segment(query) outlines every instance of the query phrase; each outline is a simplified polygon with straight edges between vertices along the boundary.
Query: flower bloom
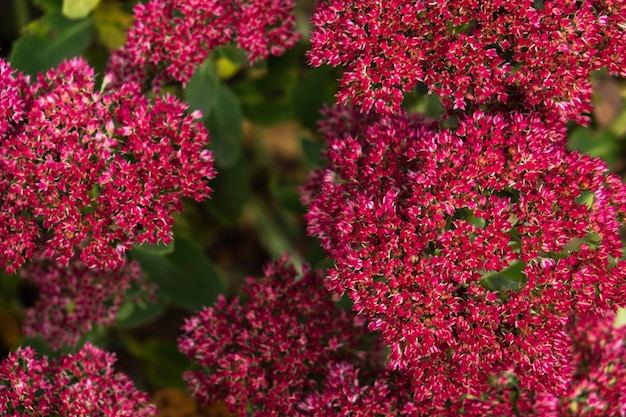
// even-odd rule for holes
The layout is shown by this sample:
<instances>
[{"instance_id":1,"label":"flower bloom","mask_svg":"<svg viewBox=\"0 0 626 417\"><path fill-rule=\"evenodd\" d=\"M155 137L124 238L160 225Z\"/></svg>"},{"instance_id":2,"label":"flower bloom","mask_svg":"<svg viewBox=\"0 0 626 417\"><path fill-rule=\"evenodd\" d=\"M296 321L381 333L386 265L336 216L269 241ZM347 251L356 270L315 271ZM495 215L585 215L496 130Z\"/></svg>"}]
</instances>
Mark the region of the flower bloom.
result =
<instances>
[{"instance_id":1,"label":"flower bloom","mask_svg":"<svg viewBox=\"0 0 626 417\"><path fill-rule=\"evenodd\" d=\"M65 346L76 346L77 342L95 325L108 326L114 323L117 312L123 301L126 291L132 287L141 287L143 294L152 295L152 290L142 278L138 263L128 262L118 269L102 271L87 268L85 264L73 258L67 266L37 256L19 271L22 278L38 287L39 296L32 307L27 309L23 323L24 334L29 337L41 337L52 349L57 350Z\"/></svg>"},{"instance_id":2,"label":"flower bloom","mask_svg":"<svg viewBox=\"0 0 626 417\"><path fill-rule=\"evenodd\" d=\"M347 66L341 82L340 103L349 101L367 111L372 107L386 112L399 110L403 94L422 82L434 93L440 95L445 108L462 110L484 104L500 107L508 105L528 111L544 110L552 117L584 121L580 113L590 111L591 87L589 82L590 72L606 66L610 73L625 76L626 36L626 2L622 0L595 1L558 0L541 2L541 6L532 1L473 0L434 2L419 0L397 0L382 2L375 0L324 0L318 2L312 23L310 62L315 66L324 64Z\"/></svg>"},{"instance_id":3,"label":"flower bloom","mask_svg":"<svg viewBox=\"0 0 626 417\"><path fill-rule=\"evenodd\" d=\"M359 115L358 109L337 108L320 127L328 142L328 166L313 173L303 191L303 202L308 205L307 223L310 234L317 237L336 265L328 274L328 287L336 294L348 293L357 311L370 321L368 329L381 331L383 340L391 347L390 366L412 373L417 381L415 401L455 402L462 395L478 396L489 387L488 377L511 369L520 378L520 387L563 395L570 374L572 343L565 330L572 311L584 316L615 309L626 294L626 263L623 259L619 229L626 215L626 188L616 176L608 175L604 162L566 149L564 128L545 124L535 115L477 113L460 118L457 131L446 130L402 113L392 116Z\"/></svg>"},{"instance_id":4,"label":"flower bloom","mask_svg":"<svg viewBox=\"0 0 626 417\"><path fill-rule=\"evenodd\" d=\"M574 343L572 361L575 365L565 394L561 398L548 393L520 391L516 385L514 378L509 378L505 375L497 381L483 400L475 399L464 401L465 416L491 416L514 415L513 410L517 411L520 415L541 417L546 416L563 417L582 416L597 417L626 415L626 339L626 326L614 328L615 314L610 312L601 317L589 317L574 320L570 325L568 331Z\"/></svg>"},{"instance_id":5,"label":"flower bloom","mask_svg":"<svg viewBox=\"0 0 626 417\"><path fill-rule=\"evenodd\" d=\"M44 417L66 416L87 417L147 417L155 415L155 408L148 403L148 396L135 388L132 382L126 375L114 372L115 357L87 343L77 354L65 355L57 359L49 360L45 356L40 358L36 356L36 352L30 347L22 348L8 356L0 366L0 412L3 416Z\"/></svg>"},{"instance_id":6,"label":"flower bloom","mask_svg":"<svg viewBox=\"0 0 626 417\"><path fill-rule=\"evenodd\" d=\"M145 4L136 4L134 11L135 22L128 31L126 45L113 52L106 71L114 76L113 87L131 81L143 84L149 76L156 76L152 83L157 87L165 81L170 79L185 83L190 79L195 69L215 47L227 44L235 40L238 47L246 51L251 61L273 55L279 55L295 44L299 37L295 31L294 0L240 0L232 1L210 0L152 0Z\"/></svg>"},{"instance_id":7,"label":"flower bloom","mask_svg":"<svg viewBox=\"0 0 626 417\"><path fill-rule=\"evenodd\" d=\"M363 376L359 374L359 369L352 364L346 362L330 363L323 381L323 385L306 397L304 401L290 415L324 417L335 417L399 416L416 417L424 415L455 415L444 409L435 410L417 409L410 399L411 385L412 381L400 373L385 371Z\"/></svg>"},{"instance_id":8,"label":"flower bloom","mask_svg":"<svg viewBox=\"0 0 626 417\"><path fill-rule=\"evenodd\" d=\"M208 308L186 322L183 336L179 341L180 350L202 369L185 375L192 393L208 404L222 399L230 409L240 415L246 415L246 404L252 404L257 416L318 415L337 415L314 412L327 408L331 410L347 401L354 403L353 409L370 404L371 400L384 398L386 383L382 380L374 387L367 388L358 379L358 369L375 360L373 356L368 359L365 354L354 351L357 344L364 341L364 329L352 313L338 310L323 285L323 277L305 267L302 277L283 259L265 268L265 277L260 280L249 279L243 289L244 304L238 298L228 303L222 296L214 307ZM326 378L328 383L326 392L317 386ZM386 409L387 404L376 404L374 409ZM345 392L335 392L333 388L345 386ZM363 371L365 380L373 376Z\"/></svg>"},{"instance_id":9,"label":"flower bloom","mask_svg":"<svg viewBox=\"0 0 626 417\"><path fill-rule=\"evenodd\" d=\"M32 81L19 74L13 74L4 63L0 69L0 103L16 109L15 115L0 114L0 211L0 267L15 272L42 244L44 256L66 265L74 255L76 247L81 246L80 260L89 268L114 269L124 264L124 252L136 243L169 243L171 239L172 213L182 209L181 195L201 201L211 193L206 181L214 177L212 154L205 148L210 137L196 114L186 115L186 105L169 96L158 98L152 103L141 94L138 86L127 83L114 92L104 94L94 91L94 71L80 58L63 63Z\"/></svg>"}]
</instances>

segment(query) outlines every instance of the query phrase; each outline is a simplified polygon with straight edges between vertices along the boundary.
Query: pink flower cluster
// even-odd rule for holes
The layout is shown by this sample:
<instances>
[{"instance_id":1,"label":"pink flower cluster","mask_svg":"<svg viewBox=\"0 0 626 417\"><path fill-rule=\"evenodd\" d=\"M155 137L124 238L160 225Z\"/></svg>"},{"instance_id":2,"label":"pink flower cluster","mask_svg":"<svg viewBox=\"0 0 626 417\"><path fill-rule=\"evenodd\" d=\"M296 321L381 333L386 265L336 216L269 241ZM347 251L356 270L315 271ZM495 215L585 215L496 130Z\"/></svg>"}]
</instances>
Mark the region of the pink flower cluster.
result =
<instances>
[{"instance_id":1,"label":"pink flower cluster","mask_svg":"<svg viewBox=\"0 0 626 417\"><path fill-rule=\"evenodd\" d=\"M260 280L249 279L242 298L228 303L222 298L216 304L188 320L184 328L185 334L179 341L180 348L199 368L187 374L186 378L193 393L208 404L222 399L232 411L240 415L273 416L357 417L362 416L497 416L523 415L528 416L607 416L625 412L626 356L626 327L613 328L615 314L592 314L581 320L574 317L554 335L557 343L567 344L567 352L561 360L565 368L549 369L561 376L559 393L547 385L524 387L514 367L504 370L473 395L470 387L464 385L465 394L454 397L432 389L432 380L411 372L386 370L378 342L360 328L358 316L336 309L329 293L324 290L324 278L306 268L302 277L283 259L267 268L265 277ZM441 369L441 379L451 378L461 385L469 381L459 380L453 369ZM422 369L441 359L432 355L423 357ZM373 347L367 354L353 349L368 343ZM508 346L508 352L515 355L517 350L510 345L520 342L519 338ZM422 398L423 390L430 390L430 397ZM457 360L463 359L452 352L446 352ZM487 369L474 372L489 376ZM539 367L546 364L536 361L533 365ZM441 402L434 397L443 395Z\"/></svg>"},{"instance_id":2,"label":"pink flower cluster","mask_svg":"<svg viewBox=\"0 0 626 417\"><path fill-rule=\"evenodd\" d=\"M142 83L154 76L153 85L158 88L165 80L174 80L185 83L190 79L195 69L215 47L224 45L236 40L238 47L246 51L251 61L271 55L279 55L295 44L299 37L295 30L295 18L293 14L294 0L238 0L234 1L212 0L152 0L145 4L136 4L134 13L135 23L129 30L125 46L113 52L106 71L114 76L113 87L130 81Z\"/></svg>"},{"instance_id":3,"label":"pink flower cluster","mask_svg":"<svg viewBox=\"0 0 626 417\"><path fill-rule=\"evenodd\" d=\"M515 414L533 417L553 416L557 417L581 416L596 417L626 416L626 349L626 326L614 328L615 314L608 314L600 318L587 318L571 323L569 332L574 343L573 362L576 366L568 385L565 396L559 398L549 393L535 393L520 391L516 385L516 378L505 374L499 378L483 400L473 399L464 401L464 415L480 417L511 415Z\"/></svg>"},{"instance_id":4,"label":"pink flower cluster","mask_svg":"<svg viewBox=\"0 0 626 417\"><path fill-rule=\"evenodd\" d=\"M247 403L253 407L256 416L304 415L308 416L369 415L376 411L385 412L406 401L408 391L398 391L389 386L389 381L403 377L367 365L376 362L376 345L368 355L354 349L366 339L362 323L351 313L337 309L330 295L323 287L323 277L305 267L302 276L284 258L266 268L265 277L260 280L248 279L242 298L228 302L223 298L188 321L184 327L185 334L179 341L180 350L202 369L186 374L191 391L208 404L222 399L230 409L240 415L246 415ZM371 386L364 385L362 380L371 380L377 376L381 378Z\"/></svg>"},{"instance_id":5,"label":"pink flower cluster","mask_svg":"<svg viewBox=\"0 0 626 417\"><path fill-rule=\"evenodd\" d=\"M41 337L54 351L66 346L76 346L80 339L95 325L108 326L114 323L116 315L128 289L135 287L141 289L146 296L153 294L153 289L143 280L138 264L134 262L125 263L122 267L116 270L99 270L91 269L77 259L72 259L68 266L40 257L35 257L23 268L19 271L21 277L38 288L39 296L33 307L27 309L22 326L24 334L28 337Z\"/></svg>"},{"instance_id":6,"label":"pink flower cluster","mask_svg":"<svg viewBox=\"0 0 626 417\"><path fill-rule=\"evenodd\" d=\"M155 415L155 408L148 403L148 396L135 388L132 382L126 375L114 372L115 357L87 343L77 354L66 355L54 360L49 360L45 357L38 358L32 348L21 348L2 361L0 368L0 415L15 417L54 417L58 416L95 417L147 417Z\"/></svg>"},{"instance_id":7,"label":"pink flower cluster","mask_svg":"<svg viewBox=\"0 0 626 417\"><path fill-rule=\"evenodd\" d=\"M42 246L44 256L66 265L75 254L77 246L81 246L80 259L88 268L115 269L123 265L125 251L136 243L171 242L172 213L182 209L181 195L202 200L211 193L206 181L214 177L212 153L205 149L209 139L207 131L197 119L199 114L186 115L187 106L168 95L151 103L134 84L125 84L115 91L104 94L94 90L94 71L80 58L64 63L33 80L11 70L6 63L0 62L0 128L0 267L14 272Z\"/></svg>"},{"instance_id":8,"label":"pink flower cluster","mask_svg":"<svg viewBox=\"0 0 626 417\"><path fill-rule=\"evenodd\" d=\"M318 238L335 263L326 280L335 294L349 293L356 311L370 320L369 330L381 331L383 340L391 347L390 366L408 372L419 382L414 393L416 402L432 402L437 408L467 395L478 397L489 388L489 376L509 371L518 376L520 389L564 395L570 378L572 344L566 330L571 314L594 317L615 309L626 297L626 263L623 259L619 229L626 217L626 186L608 172L602 161L565 149L565 130L544 124L539 116L518 113L486 114L479 112L462 117L455 132L401 113L387 116L361 115L353 108L336 108L320 128L328 142L328 167L313 172L303 191L303 200L308 206L308 231Z\"/></svg>"},{"instance_id":9,"label":"pink flower cluster","mask_svg":"<svg viewBox=\"0 0 626 417\"><path fill-rule=\"evenodd\" d=\"M544 111L551 117L584 121L580 114L589 111L591 94L590 72L606 66L610 73L626 76L626 29L626 0L559 0L547 1L461 0L438 2L419 0L395 0L383 2L375 0L324 0L318 2L312 21L313 28L310 61L314 66L325 64L346 66L339 98L342 103L351 102L366 111L373 107L380 112L398 111L404 95L422 81L432 92L440 95L445 106L450 109L472 109L484 104L499 108L509 106L527 111Z\"/></svg>"}]
</instances>

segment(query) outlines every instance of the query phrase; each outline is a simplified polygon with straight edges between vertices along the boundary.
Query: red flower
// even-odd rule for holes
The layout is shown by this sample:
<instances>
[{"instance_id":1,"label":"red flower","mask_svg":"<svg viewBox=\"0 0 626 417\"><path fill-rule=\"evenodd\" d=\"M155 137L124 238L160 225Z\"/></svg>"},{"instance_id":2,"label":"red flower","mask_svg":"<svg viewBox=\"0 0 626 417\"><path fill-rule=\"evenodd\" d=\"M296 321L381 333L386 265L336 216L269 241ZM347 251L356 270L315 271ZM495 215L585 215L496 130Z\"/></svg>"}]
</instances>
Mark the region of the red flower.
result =
<instances>
[{"instance_id":1,"label":"red flower","mask_svg":"<svg viewBox=\"0 0 626 417\"><path fill-rule=\"evenodd\" d=\"M171 79L184 83L190 79L195 69L215 47L236 41L238 47L246 51L251 61L271 55L279 55L295 44L299 37L295 31L294 0L239 0L233 1L211 0L152 0L145 4L136 4L134 14L135 22L129 30L125 46L113 52L106 71L115 77L111 86L115 88L130 81L144 84L150 76L154 76L153 85L158 88L164 81Z\"/></svg>"},{"instance_id":2,"label":"red flower","mask_svg":"<svg viewBox=\"0 0 626 417\"><path fill-rule=\"evenodd\" d=\"M465 395L478 396L489 387L488 377L513 368L522 387L562 394L570 374L571 342L565 330L571 313L596 315L623 302L626 291L626 263L623 259L619 228L626 217L626 186L609 174L604 162L564 149L565 129L544 124L535 115L478 113L463 117L455 133L401 113L394 116L359 116L358 110L338 108L320 128L328 141L328 167L314 172L304 190L309 233L317 237L335 263L328 276L328 285L335 294L349 293L356 310L370 321L369 329L381 331L383 340L391 347L390 366L411 373L420 383L415 392L416 402L432 400L441 405Z\"/></svg>"},{"instance_id":3,"label":"red flower","mask_svg":"<svg viewBox=\"0 0 626 417\"><path fill-rule=\"evenodd\" d=\"M5 79L0 90L0 101L17 109L15 116L1 118L4 128L0 135L0 267L13 272L33 255L39 244L43 246L45 256L66 264L74 256L76 247L81 246L80 258L89 268L114 269L124 264L124 252L136 243L168 243L171 239L172 213L182 209L181 197L185 196L200 200L206 198L211 191L206 182L215 176L211 152L205 149L209 139L207 131L197 119L199 114L185 115L186 106L171 96L157 98L153 104L141 94L137 86L128 84L113 93L102 94L94 90L93 71L82 59L65 62L28 84L20 74L13 76L5 67L0 73Z\"/></svg>"},{"instance_id":4,"label":"red flower","mask_svg":"<svg viewBox=\"0 0 626 417\"><path fill-rule=\"evenodd\" d=\"M39 297L31 308L27 309L23 323L24 334L28 337L41 337L52 349L57 350L64 346L76 346L79 340L95 325L108 326L114 323L116 315L127 290L133 287L141 287L143 295L153 296L153 289L143 280L138 264L134 262L126 263L117 270L96 270L87 268L85 264L73 258L67 266L37 256L19 271L22 278L38 287Z\"/></svg>"},{"instance_id":5,"label":"red flower","mask_svg":"<svg viewBox=\"0 0 626 417\"><path fill-rule=\"evenodd\" d=\"M353 398L353 412L377 399L385 398L388 377L402 382L400 375L392 377L382 370L374 371L368 363L377 363L376 346L367 354L353 350L366 339L362 323L351 313L337 309L329 293L323 288L323 277L305 267L302 276L284 258L266 268L265 277L259 280L249 278L243 289L245 302L238 299L228 302L222 297L212 308L207 308L187 321L184 327L185 334L179 341L180 350L199 366L200 370L188 373L186 377L192 392L208 405L221 399L234 412L245 416L247 404L253 404L256 416L319 415L318 411L329 406L333 409L346 401L345 393L335 392L330 405L319 397L329 399L335 387L344 385L349 398ZM365 380L380 379L379 383L370 389L363 388L356 378L360 367ZM394 390L387 399L391 405L393 394L405 400L410 391ZM389 404L379 404L377 409L385 409ZM327 389L323 392L322 385L325 379Z\"/></svg>"},{"instance_id":6,"label":"red flower","mask_svg":"<svg viewBox=\"0 0 626 417\"><path fill-rule=\"evenodd\" d=\"M49 361L46 357L38 358L31 347L22 348L2 361L0 368L0 413L5 416L30 416L45 417L68 416L113 417L147 417L155 415L155 408L148 403L148 396L134 387L131 380L124 374L114 372L115 357L87 343L76 355L65 355L57 359Z\"/></svg>"},{"instance_id":7,"label":"red flower","mask_svg":"<svg viewBox=\"0 0 626 417\"><path fill-rule=\"evenodd\" d=\"M625 75L626 33L620 25L626 21L626 2L622 0L597 1L593 0L576 1L566 0L545 1L539 8L534 1L471 0L436 2L405 0L380 1L374 0L320 0L312 20L313 28L310 61L313 66L324 64L347 66L341 82L340 102L345 103L349 101L367 111L372 107L387 112L399 110L403 95L422 81L431 92L440 95L447 109L464 109L466 104L499 106L506 105L526 111L545 111L550 118L585 120L580 114L590 111L591 87L589 81L591 72L605 66L611 73Z\"/></svg>"}]
</instances>

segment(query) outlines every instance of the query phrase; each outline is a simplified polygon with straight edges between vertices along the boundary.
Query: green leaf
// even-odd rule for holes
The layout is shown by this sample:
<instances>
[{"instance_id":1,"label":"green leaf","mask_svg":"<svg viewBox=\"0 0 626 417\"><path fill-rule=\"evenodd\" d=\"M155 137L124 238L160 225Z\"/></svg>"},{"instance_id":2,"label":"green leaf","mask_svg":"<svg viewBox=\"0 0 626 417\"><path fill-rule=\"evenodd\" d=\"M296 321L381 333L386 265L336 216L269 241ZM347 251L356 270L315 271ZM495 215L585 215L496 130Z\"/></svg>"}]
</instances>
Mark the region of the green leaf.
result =
<instances>
[{"instance_id":1,"label":"green leaf","mask_svg":"<svg viewBox=\"0 0 626 417\"><path fill-rule=\"evenodd\" d=\"M211 61L207 59L197 68L192 77L187 84L184 91L184 97L189 106L190 110L200 110L206 116L213 110L214 106L217 101L216 92L219 82L214 73Z\"/></svg>"},{"instance_id":2,"label":"green leaf","mask_svg":"<svg viewBox=\"0 0 626 417\"><path fill-rule=\"evenodd\" d=\"M218 295L225 292L225 287L215 267L205 256L200 249L187 239L177 238L174 252L166 256L151 254L134 249L131 253L133 259L139 262L143 271L148 274L150 279L159 285L160 291L170 297L172 303L191 312L199 311L202 307L212 305L216 300Z\"/></svg>"},{"instance_id":3,"label":"green leaf","mask_svg":"<svg viewBox=\"0 0 626 417\"><path fill-rule=\"evenodd\" d=\"M271 257L277 258L286 253L290 255L292 261L296 268L300 268L304 261L303 257L299 254L295 248L296 232L289 223L288 219L281 210L271 210L262 201L256 200L252 200L250 207L250 213L251 221L260 241Z\"/></svg>"},{"instance_id":4,"label":"green leaf","mask_svg":"<svg viewBox=\"0 0 626 417\"><path fill-rule=\"evenodd\" d=\"M76 19L83 18L89 15L89 13L95 9L100 1L101 0L63 0L63 7L62 9L63 15L71 19Z\"/></svg>"},{"instance_id":5,"label":"green leaf","mask_svg":"<svg viewBox=\"0 0 626 417\"><path fill-rule=\"evenodd\" d=\"M302 138L301 140L301 144L305 157L307 163L307 167L309 170L315 168L323 166L324 164L321 154L325 146L325 144L320 141L313 141L308 139Z\"/></svg>"},{"instance_id":6,"label":"green leaf","mask_svg":"<svg viewBox=\"0 0 626 417\"><path fill-rule=\"evenodd\" d=\"M131 298L125 300L118 311L116 318L116 323L117 327L124 328L138 327L153 321L164 312L168 302L168 297L164 294L158 296L157 302L152 303L148 303L141 305L137 304L136 301Z\"/></svg>"},{"instance_id":7,"label":"green leaf","mask_svg":"<svg viewBox=\"0 0 626 417\"><path fill-rule=\"evenodd\" d=\"M232 85L235 93L239 99L246 118L255 124L270 125L295 119L295 115L292 97L292 92L298 81L298 66L304 51L300 45L288 51L280 57L271 57L267 62L267 71L260 71L257 77L256 70L250 71L248 77Z\"/></svg>"},{"instance_id":8,"label":"green leaf","mask_svg":"<svg viewBox=\"0 0 626 417\"><path fill-rule=\"evenodd\" d=\"M33 0L33 4L34 4L46 12L48 12L54 10L61 10L62 6L62 1L64 0Z\"/></svg>"},{"instance_id":9,"label":"green leaf","mask_svg":"<svg viewBox=\"0 0 626 417\"><path fill-rule=\"evenodd\" d=\"M124 4L119 1L106 1L98 6L93 13L92 17L100 42L105 45L107 49L112 50L122 47L126 41L126 35L127 29L133 24L133 17L132 12L129 12L124 9Z\"/></svg>"},{"instance_id":10,"label":"green leaf","mask_svg":"<svg viewBox=\"0 0 626 417\"><path fill-rule=\"evenodd\" d=\"M218 78L224 80L229 79L236 75L243 67L248 65L248 59L245 51L232 45L226 45L228 46L219 47L215 49L211 57L215 65L215 72Z\"/></svg>"},{"instance_id":11,"label":"green leaf","mask_svg":"<svg viewBox=\"0 0 626 417\"><path fill-rule=\"evenodd\" d=\"M233 45L224 45L226 46L217 47L214 51L213 55L214 55L216 59L224 58L237 65L242 66L248 64L248 59L246 51Z\"/></svg>"},{"instance_id":12,"label":"green leaf","mask_svg":"<svg viewBox=\"0 0 626 417\"><path fill-rule=\"evenodd\" d=\"M186 356L179 351L176 341L168 340L151 339L143 345L142 360L143 358L145 372L148 379L153 386L160 388L171 387L175 387L183 389L188 387L182 378L183 373L189 369L189 361Z\"/></svg>"},{"instance_id":13,"label":"green leaf","mask_svg":"<svg viewBox=\"0 0 626 417\"><path fill-rule=\"evenodd\" d=\"M574 129L568 138L568 144L570 148L595 157L601 158L609 164L615 163L619 156L619 145L617 137L609 131L594 132L589 127L579 127Z\"/></svg>"},{"instance_id":14,"label":"green leaf","mask_svg":"<svg viewBox=\"0 0 626 417\"><path fill-rule=\"evenodd\" d=\"M484 274L479 281L480 285L490 291L502 292L508 289L518 290L522 289L526 282L526 278L523 272L525 267L525 263L520 261L513 264L501 271L491 272Z\"/></svg>"},{"instance_id":15,"label":"green leaf","mask_svg":"<svg viewBox=\"0 0 626 417\"><path fill-rule=\"evenodd\" d=\"M232 224L237 222L250 195L251 191L248 164L248 160L242 152L236 163L232 167L221 169L218 176L211 183L214 191L211 198L205 202L206 207L223 223Z\"/></svg>"},{"instance_id":16,"label":"green leaf","mask_svg":"<svg viewBox=\"0 0 626 417\"><path fill-rule=\"evenodd\" d=\"M134 244L133 249L151 254L158 255L166 255L174 252L175 242L170 243L172 244L167 245L160 243L156 245L147 244L135 245Z\"/></svg>"},{"instance_id":17,"label":"green leaf","mask_svg":"<svg viewBox=\"0 0 626 417\"><path fill-rule=\"evenodd\" d=\"M91 42L94 31L91 19L71 20L63 16L60 11L51 11L41 19L30 24L23 35L15 42L9 59L13 68L32 75L59 65L63 60L81 55Z\"/></svg>"},{"instance_id":18,"label":"green leaf","mask_svg":"<svg viewBox=\"0 0 626 417\"><path fill-rule=\"evenodd\" d=\"M295 111L296 115L304 127L316 132L317 126L317 122L321 117L320 110L325 103L331 105L336 102L335 95L337 91L336 75L332 67L324 66L309 70L293 89L292 96Z\"/></svg>"},{"instance_id":19,"label":"green leaf","mask_svg":"<svg viewBox=\"0 0 626 417\"><path fill-rule=\"evenodd\" d=\"M232 167L236 162L242 149L243 129L243 116L240 104L237 98L228 86L222 83L217 83L215 90L215 103L212 109L204 118L204 123L209 131L211 141L210 146L213 151L217 165L223 168Z\"/></svg>"},{"instance_id":20,"label":"green leaf","mask_svg":"<svg viewBox=\"0 0 626 417\"><path fill-rule=\"evenodd\" d=\"M215 74L212 59L207 59L196 71L185 88L185 98L191 110L201 110L204 116L203 122L209 131L211 142L210 146L213 151L217 165L222 168L232 167L237 161L241 151L243 134L243 116L239 101L230 88L218 80Z\"/></svg>"},{"instance_id":21,"label":"green leaf","mask_svg":"<svg viewBox=\"0 0 626 417\"><path fill-rule=\"evenodd\" d=\"M185 388L185 384L181 377L184 372L188 369L190 364L186 356L179 351L175 341L152 338L144 342L140 342L130 336L123 339L125 348L135 357L139 360L150 383L154 386L159 388L172 387Z\"/></svg>"}]
</instances>

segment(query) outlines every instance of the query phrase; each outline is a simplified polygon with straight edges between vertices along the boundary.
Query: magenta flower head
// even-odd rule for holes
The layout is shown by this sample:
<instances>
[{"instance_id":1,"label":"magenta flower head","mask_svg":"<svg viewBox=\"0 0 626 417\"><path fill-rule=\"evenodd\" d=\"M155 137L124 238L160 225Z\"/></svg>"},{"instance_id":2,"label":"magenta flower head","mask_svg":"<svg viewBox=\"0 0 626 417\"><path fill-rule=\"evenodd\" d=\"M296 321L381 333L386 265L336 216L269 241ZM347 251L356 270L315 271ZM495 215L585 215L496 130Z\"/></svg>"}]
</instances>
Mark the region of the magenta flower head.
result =
<instances>
[{"instance_id":1,"label":"magenta flower head","mask_svg":"<svg viewBox=\"0 0 626 417\"><path fill-rule=\"evenodd\" d=\"M323 285L323 277L318 273L313 273L305 265L302 277L284 258L266 268L264 278L257 280L250 278L243 288L242 299L237 298L228 303L222 296L214 307L208 308L186 322L183 335L179 341L180 350L199 366L199 370L188 373L185 377L192 392L208 405L222 399L230 409L240 415L246 415L246 405L250 404L258 416L278 416L297 415L298 411L307 412L317 407L317 397L312 397L319 381L328 374L334 384L344 383L336 380L345 372L354 376L353 366L359 367L369 360L355 350L357 344L365 332L360 321L351 313L338 310ZM360 385L346 375L348 388L357 391ZM348 361L350 366L332 364Z\"/></svg>"},{"instance_id":2,"label":"magenta flower head","mask_svg":"<svg viewBox=\"0 0 626 417\"><path fill-rule=\"evenodd\" d=\"M109 95L94 91L93 71L82 59L68 61L40 76L19 94L15 94L16 85L24 84L23 76L0 71L9 83L1 86L0 101L14 102L21 115L9 119L0 137L0 267L13 272L43 244L44 256L66 264L75 255L76 247L81 246L80 260L89 268L114 269L124 264L124 252L136 243L171 242L172 213L182 209L181 196L202 200L211 193L206 181L214 177L212 154L206 148L209 138L198 113L186 114L186 105L169 96L157 98L152 104L135 85L127 84Z\"/></svg>"},{"instance_id":3,"label":"magenta flower head","mask_svg":"<svg viewBox=\"0 0 626 417\"><path fill-rule=\"evenodd\" d=\"M402 113L392 116L359 116L358 110L339 108L329 113L329 120L320 126L328 142L328 167L314 172L303 190L303 202L308 205L307 226L336 264L328 273L328 285L335 294L349 293L357 312L370 319L369 330L381 330L383 340L391 346L390 366L413 373L419 383L415 400L455 401L462 395L478 396L489 386L488 377L513 368L522 387L561 393L570 374L571 345L565 329L572 311L584 316L615 309L625 298L626 264L623 260L619 229L626 215L626 188L616 176L609 175L603 161L564 149L565 130L542 124L535 115L474 113L461 119L457 131L445 130Z\"/></svg>"},{"instance_id":4,"label":"magenta flower head","mask_svg":"<svg viewBox=\"0 0 626 417\"><path fill-rule=\"evenodd\" d=\"M136 4L134 14L135 22L128 31L126 45L112 53L107 69L114 77L112 85L116 87L129 81L144 83L150 76L156 76L152 84L157 87L166 80L174 80L185 83L190 79L195 69L215 47L236 41L238 47L246 51L251 61L266 58L270 55L280 55L295 44L299 37L295 31L294 0L152 0L145 4Z\"/></svg>"},{"instance_id":5,"label":"magenta flower head","mask_svg":"<svg viewBox=\"0 0 626 417\"><path fill-rule=\"evenodd\" d=\"M626 326L614 327L615 313L609 312L599 317L575 318L568 326L568 332L573 343L573 353L571 359L575 369L571 374L565 394L560 397L550 393L520 390L514 377L504 374L494 382L491 390L483 395L482 399L467 399L462 403L466 416L494 416L521 415L534 417L551 416L560 417L587 416L591 417L620 416L626 415L626 343Z\"/></svg>"},{"instance_id":6,"label":"magenta flower head","mask_svg":"<svg viewBox=\"0 0 626 417\"><path fill-rule=\"evenodd\" d=\"M313 28L310 61L313 65L327 64L347 67L341 82L340 102L345 103L349 100L366 111L373 107L383 112L398 111L404 94L421 81L434 93L439 94L446 108L464 110L475 105L503 103L527 111L544 110L554 117L584 121L580 113L590 111L591 87L589 81L591 71L607 66L609 73L625 75L626 37L626 4L624 0L584 1L560 0L540 2L499 0L430 2L421 0L397 0L382 2L375 0L324 0L318 2L312 21Z\"/></svg>"},{"instance_id":7,"label":"magenta flower head","mask_svg":"<svg viewBox=\"0 0 626 417\"><path fill-rule=\"evenodd\" d=\"M142 289L142 294L153 295L153 289L143 278L137 262L128 262L116 270L96 270L87 268L83 262L73 258L68 265L61 265L56 262L39 257L35 257L23 268L19 271L21 277L38 288L39 296L32 307L27 309L22 326L26 337L41 337L54 351L66 346L75 346L82 337L96 325L108 326L114 323L116 315L124 299L127 290L134 287Z\"/></svg>"},{"instance_id":8,"label":"magenta flower head","mask_svg":"<svg viewBox=\"0 0 626 417\"><path fill-rule=\"evenodd\" d=\"M443 416L456 414L447 414L447 409L432 410L419 408L411 401L412 383L420 383L412 380L401 373L390 371L378 371L374 376L370 375L363 376L354 365L346 362L330 363L326 375L323 381L323 385L309 395L298 407L298 412L289 415L324 417L348 416L353 417L382 416L399 416L416 417L426 415L434 415Z\"/></svg>"},{"instance_id":9,"label":"magenta flower head","mask_svg":"<svg viewBox=\"0 0 626 417\"><path fill-rule=\"evenodd\" d=\"M114 372L115 357L87 343L77 354L63 356L59 359L49 360L45 357L38 358L31 347L22 348L11 354L0 364L0 412L3 416L26 417L53 417L62 416L85 417L147 417L155 415L156 410L148 401L148 396L135 388L132 382L126 375Z\"/></svg>"}]
</instances>

